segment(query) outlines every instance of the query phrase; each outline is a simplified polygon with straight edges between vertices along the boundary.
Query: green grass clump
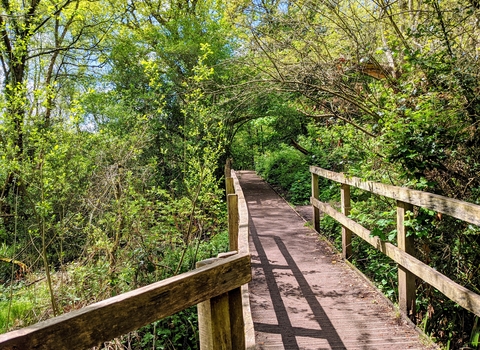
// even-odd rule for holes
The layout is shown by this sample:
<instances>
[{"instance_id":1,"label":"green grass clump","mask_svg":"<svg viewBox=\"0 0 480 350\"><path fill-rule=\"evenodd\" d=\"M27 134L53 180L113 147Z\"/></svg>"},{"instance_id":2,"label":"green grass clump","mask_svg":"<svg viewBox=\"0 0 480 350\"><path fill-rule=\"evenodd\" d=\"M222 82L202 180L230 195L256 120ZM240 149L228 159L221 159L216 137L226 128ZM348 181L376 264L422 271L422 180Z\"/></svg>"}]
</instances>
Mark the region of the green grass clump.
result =
<instances>
[{"instance_id":1,"label":"green grass clump","mask_svg":"<svg viewBox=\"0 0 480 350\"><path fill-rule=\"evenodd\" d=\"M14 300L4 300L0 301L0 332L3 333L7 332L12 329L24 326L25 324L25 320L31 319L31 311L33 307L31 300L24 298Z\"/></svg>"}]
</instances>

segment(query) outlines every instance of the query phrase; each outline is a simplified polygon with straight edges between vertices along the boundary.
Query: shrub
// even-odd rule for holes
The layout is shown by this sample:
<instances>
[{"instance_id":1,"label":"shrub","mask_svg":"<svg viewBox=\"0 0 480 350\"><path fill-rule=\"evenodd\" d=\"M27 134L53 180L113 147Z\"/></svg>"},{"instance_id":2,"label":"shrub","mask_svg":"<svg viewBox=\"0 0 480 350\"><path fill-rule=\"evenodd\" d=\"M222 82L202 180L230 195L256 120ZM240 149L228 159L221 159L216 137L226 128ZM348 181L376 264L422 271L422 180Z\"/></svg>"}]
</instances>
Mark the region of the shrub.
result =
<instances>
[{"instance_id":1,"label":"shrub","mask_svg":"<svg viewBox=\"0 0 480 350\"><path fill-rule=\"evenodd\" d=\"M310 188L310 177L309 168L310 158L301 153L293 148L286 145L282 144L277 151L271 151L261 156L257 157L256 162L256 171L267 181L272 185L281 187L287 194L288 199L296 203L303 203L309 199L311 191Z\"/></svg>"}]
</instances>

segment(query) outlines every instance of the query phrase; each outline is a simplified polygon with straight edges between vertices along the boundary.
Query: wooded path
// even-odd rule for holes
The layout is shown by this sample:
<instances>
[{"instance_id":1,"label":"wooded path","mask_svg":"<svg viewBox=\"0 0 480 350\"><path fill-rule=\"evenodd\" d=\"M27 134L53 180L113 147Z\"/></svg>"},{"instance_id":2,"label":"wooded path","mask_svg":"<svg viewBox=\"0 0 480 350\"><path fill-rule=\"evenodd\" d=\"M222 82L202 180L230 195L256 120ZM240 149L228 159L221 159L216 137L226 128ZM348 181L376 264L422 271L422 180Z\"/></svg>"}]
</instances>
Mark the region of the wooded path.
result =
<instances>
[{"instance_id":1,"label":"wooded path","mask_svg":"<svg viewBox=\"0 0 480 350\"><path fill-rule=\"evenodd\" d=\"M386 299L362 277L341 260L340 256L331 249L328 243L321 240L316 232L266 183L252 171L236 171L250 212L250 249L252 257L253 280L249 285L251 307L254 324L257 349L400 349L431 349L408 322L400 318Z\"/></svg>"}]
</instances>

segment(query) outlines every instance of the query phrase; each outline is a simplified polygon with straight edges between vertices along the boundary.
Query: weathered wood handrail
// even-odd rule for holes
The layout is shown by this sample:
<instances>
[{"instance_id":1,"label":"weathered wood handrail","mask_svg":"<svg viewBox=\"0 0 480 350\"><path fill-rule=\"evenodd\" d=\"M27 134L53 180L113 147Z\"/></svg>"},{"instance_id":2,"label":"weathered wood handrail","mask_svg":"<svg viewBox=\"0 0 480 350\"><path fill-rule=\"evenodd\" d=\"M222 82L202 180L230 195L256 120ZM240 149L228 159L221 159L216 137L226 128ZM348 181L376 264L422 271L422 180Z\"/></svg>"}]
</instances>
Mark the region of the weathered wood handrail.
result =
<instances>
[{"instance_id":1,"label":"weathered wood handrail","mask_svg":"<svg viewBox=\"0 0 480 350\"><path fill-rule=\"evenodd\" d=\"M480 226L480 206L474 204L438 195L402 187L395 186L369 181L365 181L356 177L348 177L341 173L337 173L317 167L311 166L310 171L312 174L321 176L339 183L352 186L383 196L421 207L440 212L467 222Z\"/></svg>"},{"instance_id":2,"label":"weathered wood handrail","mask_svg":"<svg viewBox=\"0 0 480 350\"><path fill-rule=\"evenodd\" d=\"M238 179L234 170L232 170L230 162L227 162L225 170L226 188L227 202L229 225L229 240L230 250L236 250L241 254L249 254L249 215L247 206L243 192ZM251 312L248 285L244 284L237 290L229 293L237 296L230 296L230 302L233 307L239 307L239 303L232 300L236 298L241 299L241 306L243 317L243 327L245 343L236 348L255 349L255 338L254 327ZM210 350L209 343L203 345L201 341L201 349Z\"/></svg>"},{"instance_id":3,"label":"weathered wood handrail","mask_svg":"<svg viewBox=\"0 0 480 350\"><path fill-rule=\"evenodd\" d=\"M399 304L401 311L411 316L415 309L415 275L440 291L450 299L466 309L480 316L480 296L455 282L412 256L413 250L413 235L407 235L407 229L404 224L405 212L411 210L413 205L440 212L476 225L480 225L480 206L474 204L416 190L368 181L364 181L355 177L347 177L342 174L311 166L310 171L312 175L312 193L311 202L314 208L314 228L319 231L320 210L342 224L342 238L343 256L347 259L352 255L349 251L351 236L353 232L399 264ZM397 246L372 236L369 230L347 217L350 205L349 186L353 186L397 201ZM342 214L328 204L318 200L318 175L342 184Z\"/></svg>"},{"instance_id":4,"label":"weathered wood handrail","mask_svg":"<svg viewBox=\"0 0 480 350\"><path fill-rule=\"evenodd\" d=\"M249 300L247 284L251 279L250 256L248 246L248 211L244 197L236 175L228 167L227 188L230 250L236 251L199 263L197 269L105 300L75 311L14 331L0 335L0 350L51 349L84 349L98 345L192 306L198 304L201 349L253 349L255 345L254 333Z\"/></svg>"},{"instance_id":5,"label":"weathered wood handrail","mask_svg":"<svg viewBox=\"0 0 480 350\"><path fill-rule=\"evenodd\" d=\"M52 349L61 350L84 349L95 346L102 342L110 340L158 320L176 313L189 307L231 291L250 281L251 277L250 256L244 252L194 270L105 300L37 324L4 334L0 335L0 346L1 350L36 349Z\"/></svg>"},{"instance_id":6,"label":"weathered wood handrail","mask_svg":"<svg viewBox=\"0 0 480 350\"><path fill-rule=\"evenodd\" d=\"M246 284L197 305L199 321L200 350L222 349L255 349L255 343L254 332L248 292L248 286ZM238 251L244 254L249 254L248 241L248 211L241 187L235 173L231 168L231 164L227 161L225 168L225 181L228 216L229 246L230 251ZM198 266L215 261L210 259L210 261L199 262Z\"/></svg>"}]
</instances>

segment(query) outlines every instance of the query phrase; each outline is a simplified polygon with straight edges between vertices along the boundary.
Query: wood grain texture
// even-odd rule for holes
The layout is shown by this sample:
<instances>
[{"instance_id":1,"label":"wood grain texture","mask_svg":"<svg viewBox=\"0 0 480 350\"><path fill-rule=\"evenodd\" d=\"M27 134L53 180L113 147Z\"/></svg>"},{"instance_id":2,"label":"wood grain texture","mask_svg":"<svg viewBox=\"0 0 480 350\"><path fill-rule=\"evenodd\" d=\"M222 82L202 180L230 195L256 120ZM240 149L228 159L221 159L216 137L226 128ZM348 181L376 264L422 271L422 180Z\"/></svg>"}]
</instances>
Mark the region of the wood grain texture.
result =
<instances>
[{"instance_id":1,"label":"wood grain texture","mask_svg":"<svg viewBox=\"0 0 480 350\"><path fill-rule=\"evenodd\" d=\"M377 237L372 237L369 230L344 215L336 210L328 204L311 197L311 203L326 214L330 216L349 229L354 233L382 252L407 270L431 285L436 288L446 296L466 309L480 316L480 295L473 292L453 281L439 272L410 255L402 251L402 250L390 243L382 241Z\"/></svg>"},{"instance_id":2,"label":"wood grain texture","mask_svg":"<svg viewBox=\"0 0 480 350\"><path fill-rule=\"evenodd\" d=\"M459 219L480 226L480 205L470 203L425 192L406 188L368 181L364 181L359 178L353 177L347 177L342 173L337 173L320 168L311 166L310 172L337 182L350 185L373 193L404 202L439 212Z\"/></svg>"},{"instance_id":3,"label":"wood grain texture","mask_svg":"<svg viewBox=\"0 0 480 350\"><path fill-rule=\"evenodd\" d=\"M200 350L231 349L245 349L245 336L243 318L242 301L241 288L239 287L221 295L197 304L199 330L200 346ZM198 268L235 255L237 251L229 251L231 252L221 253L215 258L203 260L196 263L196 267Z\"/></svg>"},{"instance_id":4,"label":"wood grain texture","mask_svg":"<svg viewBox=\"0 0 480 350\"><path fill-rule=\"evenodd\" d=\"M238 251L239 241L238 243L239 237L239 221L238 198L238 194L228 194L227 199L228 222L229 242L229 251Z\"/></svg>"},{"instance_id":5,"label":"wood grain texture","mask_svg":"<svg viewBox=\"0 0 480 350\"><path fill-rule=\"evenodd\" d=\"M210 300L211 312L212 334L212 343L209 347L201 346L202 350L232 350L231 331L231 326L229 314L229 298L228 293L224 293L215 297Z\"/></svg>"},{"instance_id":6,"label":"wood grain texture","mask_svg":"<svg viewBox=\"0 0 480 350\"><path fill-rule=\"evenodd\" d=\"M234 179L231 177L225 178L226 192L227 197L229 194L234 194L235 192Z\"/></svg>"},{"instance_id":7,"label":"wood grain texture","mask_svg":"<svg viewBox=\"0 0 480 350\"><path fill-rule=\"evenodd\" d=\"M229 302L229 307L231 342L231 349L246 349L245 332L245 326L243 314L243 304L241 288L237 288L228 292Z\"/></svg>"},{"instance_id":8,"label":"wood grain texture","mask_svg":"<svg viewBox=\"0 0 480 350\"><path fill-rule=\"evenodd\" d=\"M243 191L236 173L233 170L231 175L234 181L235 192L238 196L239 227L238 240L238 249L240 253L245 253L250 254L249 245L249 214L247 205ZM254 325L252 317L248 285L247 283L241 287L245 336L245 348L249 350L256 349Z\"/></svg>"},{"instance_id":9,"label":"wood grain texture","mask_svg":"<svg viewBox=\"0 0 480 350\"><path fill-rule=\"evenodd\" d=\"M351 259L352 251L352 232L346 227L342 225L342 257L347 260ZM341 205L342 213L347 217L350 213L351 206L350 193L350 186L342 183L341 190Z\"/></svg>"},{"instance_id":10,"label":"wood grain texture","mask_svg":"<svg viewBox=\"0 0 480 350\"><path fill-rule=\"evenodd\" d=\"M398 266L398 281L399 303L399 307L408 317L413 318L415 314L416 288L415 279L415 275L408 271L402 266ZM413 210L412 205L401 201L397 201L397 247L409 255L415 254L414 239L414 235L408 235L408 231L405 225L405 220L407 212Z\"/></svg>"},{"instance_id":11,"label":"wood grain texture","mask_svg":"<svg viewBox=\"0 0 480 350\"><path fill-rule=\"evenodd\" d=\"M312 182L311 186L312 190L312 197L318 199L319 197L319 188L318 175L314 173L312 173L312 177L311 182ZM319 209L314 206L313 207L313 223L314 229L318 232L320 232L320 214Z\"/></svg>"},{"instance_id":12,"label":"wood grain texture","mask_svg":"<svg viewBox=\"0 0 480 350\"><path fill-rule=\"evenodd\" d=\"M51 349L60 350L85 349L137 329L145 325L173 314L194 305L227 292L249 282L251 277L250 255L242 253L198 269L149 285L91 305L79 310L15 331L0 335L0 349L4 350Z\"/></svg>"},{"instance_id":13,"label":"wood grain texture","mask_svg":"<svg viewBox=\"0 0 480 350\"><path fill-rule=\"evenodd\" d=\"M213 342L213 326L211 320L212 320L211 313L211 299L202 302L197 305L199 339L200 350L208 350L212 346Z\"/></svg>"},{"instance_id":14,"label":"wood grain texture","mask_svg":"<svg viewBox=\"0 0 480 350\"><path fill-rule=\"evenodd\" d=\"M225 178L227 178L231 177L232 169L231 170L232 163L232 159L230 158L229 157L226 161L224 170L225 172Z\"/></svg>"}]
</instances>

